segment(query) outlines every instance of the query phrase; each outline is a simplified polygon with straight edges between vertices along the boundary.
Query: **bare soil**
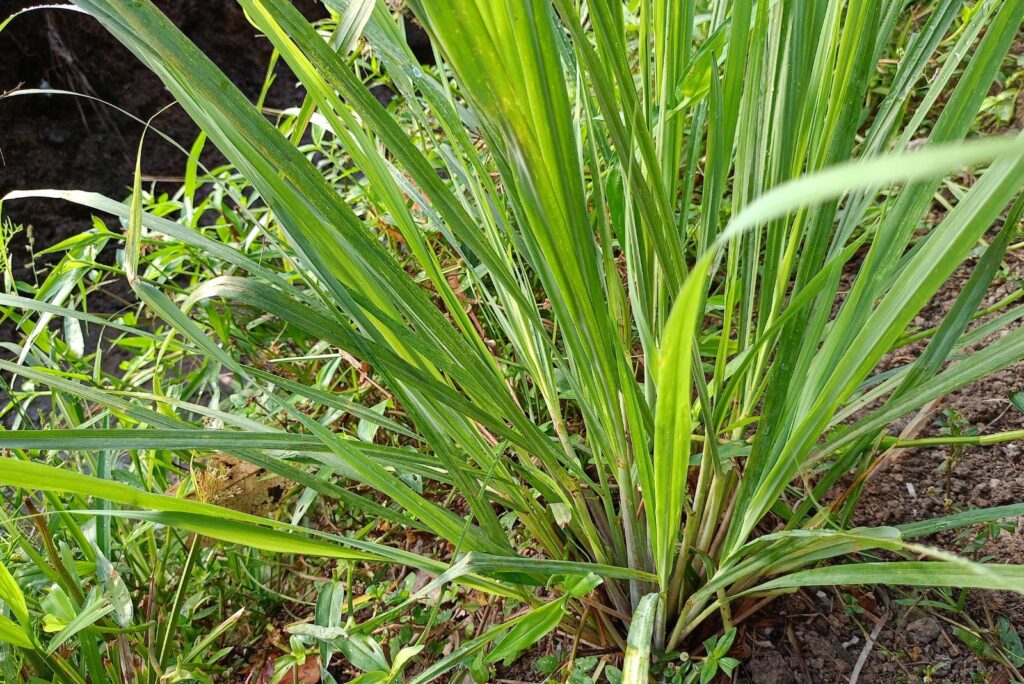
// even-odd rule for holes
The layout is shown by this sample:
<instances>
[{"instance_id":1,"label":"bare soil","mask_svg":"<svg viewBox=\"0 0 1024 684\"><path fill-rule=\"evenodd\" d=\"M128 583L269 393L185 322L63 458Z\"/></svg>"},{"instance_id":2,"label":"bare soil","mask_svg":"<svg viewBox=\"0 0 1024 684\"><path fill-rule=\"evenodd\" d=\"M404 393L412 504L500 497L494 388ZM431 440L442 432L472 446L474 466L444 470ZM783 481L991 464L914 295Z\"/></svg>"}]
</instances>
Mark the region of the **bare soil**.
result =
<instances>
[{"instance_id":1,"label":"bare soil","mask_svg":"<svg viewBox=\"0 0 1024 684\"><path fill-rule=\"evenodd\" d=\"M750 657L740 672L739 681L761 684L849 682L859 659L863 662L856 682L1012 682L1017 675L1001 664L979 656L953 630L966 621L955 612L925 606L924 601L937 597L883 588L801 591L772 604L748 626L746 649ZM886 462L869 481L863 493L854 523L866 526L892 525L936 517L964 510L1024 502L1024 445L1016 441L985 447L911 449L902 451ZM983 434L1024 429L1024 415L1010 404L1009 396L1024 389L1024 362L947 396L933 408L919 436L941 435L937 420L947 408L961 415L964 429L974 428ZM1024 563L1024 527L1021 520L1010 520L1006 528L975 543L984 528L945 533L921 540L923 544L997 563ZM995 633L997 618L1003 615L1019 633L1024 634L1024 601L1016 594L971 591L966 602L966 614L979 626ZM914 324L923 329L939 324L971 274L971 264L957 271ZM1024 259L1011 253L1005 261L1006 274L993 285L981 306L989 306L1019 288L1024 272ZM911 361L924 348L922 342L890 355L886 365L895 366Z\"/></svg>"},{"instance_id":2,"label":"bare soil","mask_svg":"<svg viewBox=\"0 0 1024 684\"><path fill-rule=\"evenodd\" d=\"M20 15L0 35L0 94L27 89L66 90L88 95L120 108L144 121L159 113L153 124L188 150L199 130L179 106L170 106L174 99L161 82L95 20L81 13L58 10L39 10ZM96 191L120 200L129 194L142 124L107 105L69 95L35 94L0 98L0 197L12 190L50 188ZM156 4L208 55L251 100L259 96L273 48L247 21L239 5L231 0L157 0ZM32 259L35 253L91 226L90 210L59 200L23 200L4 204L4 217L32 228L14 238L15 277L32 283L55 257ZM153 188L171 190L182 182L185 153L153 134L146 136L143 173ZM293 106L303 95L292 73L280 65L265 102L272 109ZM0 20L19 9L39 4L36 0L0 0ZM297 0L296 4L310 19L326 16L316 0ZM224 158L208 144L201 161L214 166ZM106 305L118 309L120 298L112 296ZM101 297L90 303L104 310ZM110 294L124 296L128 287L122 282L123 290Z\"/></svg>"}]
</instances>

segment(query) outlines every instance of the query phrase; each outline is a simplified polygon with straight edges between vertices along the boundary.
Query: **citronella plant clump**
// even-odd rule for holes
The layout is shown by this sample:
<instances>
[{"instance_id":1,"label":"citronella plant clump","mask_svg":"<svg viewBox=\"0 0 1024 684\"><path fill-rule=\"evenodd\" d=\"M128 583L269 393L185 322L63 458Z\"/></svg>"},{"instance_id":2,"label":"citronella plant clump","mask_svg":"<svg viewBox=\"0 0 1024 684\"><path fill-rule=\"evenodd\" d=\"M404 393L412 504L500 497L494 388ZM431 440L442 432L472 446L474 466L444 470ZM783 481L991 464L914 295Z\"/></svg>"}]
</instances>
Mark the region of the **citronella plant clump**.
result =
<instances>
[{"instance_id":1,"label":"citronella plant clump","mask_svg":"<svg viewBox=\"0 0 1024 684\"><path fill-rule=\"evenodd\" d=\"M433 40L438 67L421 67L405 43L402 20L375 0L324 0L334 19L315 28L286 0L238 0L252 23L304 85L304 98L275 125L148 0L73 0L152 69L195 122L232 165L222 173L204 173L192 148L183 193L163 207L143 195L141 157L133 194L126 204L74 190L17 191L3 201L57 196L122 220L124 271L152 326L118 323L123 334L158 336L157 353L204 370L179 381L182 365L155 364L131 393L97 374L63 373L48 351L58 335L32 335L1 370L74 406L61 429L0 431L0 483L22 493L40 492L62 522L100 531L124 517L181 536L189 552L173 606L188 602L189 576L208 560L197 537L231 548L337 559L341 567L397 565L431 578L382 614L359 614L344 573L322 587L311 622L293 629L292 658L297 664L315 646L324 678L334 653L373 681L434 681L466 668L479 681L560 626L584 642L621 651L622 682L647 682L652 654L707 648L707 678L736 666L727 655L738 625L777 595L801 586L876 584L1016 590L1024 588L1024 569L952 557L919 541L931 533L1024 515L1024 504L966 511L891 527L852 527L859 490L888 450L904 446L889 427L937 399L1024 358L1023 310L1013 299L976 326L970 325L1021 223L1024 137L966 138L1024 18L1024 2L932 0L921 13L907 13L905 0L412 0L406 3ZM91 533L71 530L58 551L98 589L67 598L68 614L93 630L74 654L52 649L40 629L46 606L26 603L19 581L0 576L0 596L9 609L0 637L34 668L71 680L143 670L152 678L187 669L191 652L176 653L175 618L156 629L147 659L133 659L121 636L142 618L114 614L109 570L117 539L98 552ZM197 464L217 453L256 466L298 490L288 522L171 493L144 476L173 453ZM376 632L400 609L432 600L449 583L525 608L441 654L428 650L436 607L405 645L384 653ZM883 358L906 347L917 315L981 244L970 279L912 362L882 371ZM63 318L102 323L56 300L11 296L3 303L43 322ZM384 107L361 78L366 60L379 64L402 103ZM972 180L947 211L931 212L942 178L967 171ZM168 275L152 251L205 267L186 288ZM312 505L370 522L341 532L305 515ZM231 209L211 231L199 186L207 184ZM42 462L53 451L95 456L80 470ZM273 347L251 344L263 327L274 330ZM46 562L22 539L23 562ZM1008 332L978 350L977 343L1004 327Z\"/></svg>"}]
</instances>

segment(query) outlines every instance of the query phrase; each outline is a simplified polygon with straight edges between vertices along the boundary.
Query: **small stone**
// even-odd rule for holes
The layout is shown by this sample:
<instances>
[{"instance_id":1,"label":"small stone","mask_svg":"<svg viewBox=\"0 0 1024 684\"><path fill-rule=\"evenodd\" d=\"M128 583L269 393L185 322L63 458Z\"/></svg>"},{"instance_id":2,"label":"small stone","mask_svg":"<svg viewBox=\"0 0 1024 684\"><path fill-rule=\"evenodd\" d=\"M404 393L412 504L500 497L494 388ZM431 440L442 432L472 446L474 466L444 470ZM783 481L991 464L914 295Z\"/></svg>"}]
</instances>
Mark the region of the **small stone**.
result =
<instances>
[{"instance_id":1,"label":"small stone","mask_svg":"<svg viewBox=\"0 0 1024 684\"><path fill-rule=\"evenodd\" d=\"M747 669L752 684L795 684L796 680L792 668L786 660L778 651L770 650L755 655L747 665Z\"/></svg>"},{"instance_id":2,"label":"small stone","mask_svg":"<svg viewBox=\"0 0 1024 684\"><path fill-rule=\"evenodd\" d=\"M935 642L942 633L942 629L939 623L935 618L929 617L922 617L909 623L906 628L906 633L911 640L919 644L929 644Z\"/></svg>"}]
</instances>

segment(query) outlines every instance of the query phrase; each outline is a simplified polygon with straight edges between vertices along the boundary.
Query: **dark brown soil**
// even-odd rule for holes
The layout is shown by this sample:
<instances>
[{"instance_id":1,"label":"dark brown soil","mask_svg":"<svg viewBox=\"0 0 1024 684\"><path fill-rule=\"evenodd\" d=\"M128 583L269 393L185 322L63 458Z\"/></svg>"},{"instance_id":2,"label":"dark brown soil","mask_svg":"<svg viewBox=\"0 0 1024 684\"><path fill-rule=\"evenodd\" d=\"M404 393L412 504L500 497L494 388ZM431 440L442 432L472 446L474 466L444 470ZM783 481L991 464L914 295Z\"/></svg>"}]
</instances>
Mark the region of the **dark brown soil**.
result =
<instances>
[{"instance_id":1,"label":"dark brown soil","mask_svg":"<svg viewBox=\"0 0 1024 684\"><path fill-rule=\"evenodd\" d=\"M991 659L979 657L954 631L955 625L966 626L963 614L925 605L919 601L939 598L884 588L843 590L827 589L802 591L778 601L753 620L747 631L749 658L738 680L761 684L849 682L860 657L867 651L857 680L865 683L898 682L1015 682L1016 674ZM891 525L936 517L968 509L1024 502L1024 444L1010 442L987 447L913 449L896 454L867 482L854 523L866 526ZM1010 404L1009 395L1024 389L1024 363L1020 363L949 396L934 406L918 437L941 434L936 421L947 408L960 415L964 429L976 428L982 434L1024 429L1024 415ZM989 538L977 538L983 529L952 532L918 541L924 544L998 563L1024 563L1024 527L1014 520ZM967 618L994 634L998 616L1005 616L1019 633L1024 633L1024 603L1019 595L970 591L966 603ZM970 265L956 273L914 324L922 328L938 324L971 274ZM1005 261L1007 274L993 285L982 306L989 306L1018 288L1024 273L1024 259L1011 253ZM888 365L909 363L924 348L922 343L889 356Z\"/></svg>"},{"instance_id":2,"label":"dark brown soil","mask_svg":"<svg viewBox=\"0 0 1024 684\"><path fill-rule=\"evenodd\" d=\"M120 199L129 193L142 124L107 106L70 95L19 95L0 99L0 197L13 189L59 188L95 191ZM22 89L66 90L91 95L146 120L174 101L169 92L132 54L113 39L98 22L80 13L43 9L19 16L0 35L0 94ZM157 0L157 4L253 101L260 92L273 50L247 21L239 5L232 0ZM56 200L24 200L5 204L4 217L33 228L15 238L16 277L33 281L31 249L38 251L90 226L90 211ZM184 153L155 135L146 136L143 173L168 191L181 184ZM188 150L199 131L181 108L174 105L156 117L154 124ZM268 107L284 108L302 100L295 78L281 66L266 101ZM0 0L0 20L21 8L39 4L34 0ZM296 4L310 18L326 16L315 0L297 0ZM223 160L210 144L202 160L210 166ZM43 259L36 262L37 269L50 262Z\"/></svg>"}]
</instances>

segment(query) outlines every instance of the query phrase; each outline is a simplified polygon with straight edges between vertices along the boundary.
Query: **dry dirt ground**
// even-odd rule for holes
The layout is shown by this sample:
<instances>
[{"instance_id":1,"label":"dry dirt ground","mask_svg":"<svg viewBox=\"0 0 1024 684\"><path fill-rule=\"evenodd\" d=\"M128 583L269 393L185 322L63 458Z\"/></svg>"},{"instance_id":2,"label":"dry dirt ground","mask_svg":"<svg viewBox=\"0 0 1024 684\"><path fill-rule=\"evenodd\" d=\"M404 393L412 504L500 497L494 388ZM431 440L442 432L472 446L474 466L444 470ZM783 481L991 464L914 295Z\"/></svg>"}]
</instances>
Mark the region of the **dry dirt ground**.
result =
<instances>
[{"instance_id":1,"label":"dry dirt ground","mask_svg":"<svg viewBox=\"0 0 1024 684\"><path fill-rule=\"evenodd\" d=\"M802 591L766 609L760 624L749 633L750 659L745 669L747 680L756 684L791 682L847 682L860 659L859 682L928 681L967 682L1014 681L1019 675L989 659L980 658L955 630L966 625L963 616L928 604L937 597L891 590L862 588L856 591ZM911 449L896 453L877 470L865 489L853 522L866 526L893 525L936 517L973 508L1024 502L1024 443L1009 442L985 447ZM939 436L951 410L960 418L962 428L983 434L1024 429L1024 414L1011 404L1009 396L1024 389L1024 362L945 397L932 407L917 436ZM1021 520L1009 520L1003 529L980 528L947 533L921 540L925 544L997 563L1024 563L1024 527ZM1024 628L1024 603L1018 595L971 591L965 603L967 614L981 628L994 628L1002 615L1020 634ZM922 329L938 325L971 275L972 261L956 272L913 324ZM987 307L1020 288L1024 272L1024 260L1019 253L1007 256L1004 271L987 293L982 306ZM912 362L924 347L923 341L889 356L885 365L892 367Z\"/></svg>"}]
</instances>

